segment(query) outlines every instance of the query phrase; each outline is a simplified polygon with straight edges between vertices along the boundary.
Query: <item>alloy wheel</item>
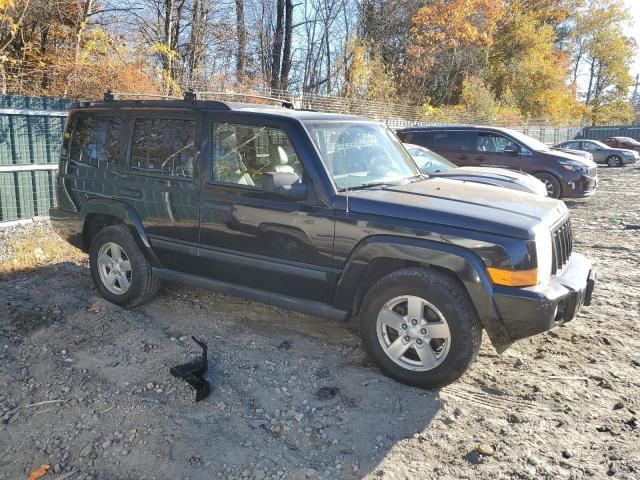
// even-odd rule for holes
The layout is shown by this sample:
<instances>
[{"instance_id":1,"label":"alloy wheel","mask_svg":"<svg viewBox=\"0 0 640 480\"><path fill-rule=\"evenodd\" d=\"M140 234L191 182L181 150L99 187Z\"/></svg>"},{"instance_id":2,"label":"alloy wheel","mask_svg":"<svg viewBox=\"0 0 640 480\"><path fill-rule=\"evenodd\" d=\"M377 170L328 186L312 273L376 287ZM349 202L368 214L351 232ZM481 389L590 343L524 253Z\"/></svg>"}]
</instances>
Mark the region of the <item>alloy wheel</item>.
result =
<instances>
[{"instance_id":1,"label":"alloy wheel","mask_svg":"<svg viewBox=\"0 0 640 480\"><path fill-rule=\"evenodd\" d=\"M130 288L132 277L132 270L130 261L123 248L114 242L106 242L99 250L97 260L98 273L101 281L106 289L110 292L116 295L121 295L127 292Z\"/></svg>"},{"instance_id":2,"label":"alloy wheel","mask_svg":"<svg viewBox=\"0 0 640 480\"><path fill-rule=\"evenodd\" d=\"M406 369L414 371L429 371L439 366L446 358L449 352L451 344L451 333L447 322L443 314L431 303L417 296L406 295L393 298L384 304L378 315L376 325L378 341L386 355L395 363Z\"/></svg>"}]
</instances>

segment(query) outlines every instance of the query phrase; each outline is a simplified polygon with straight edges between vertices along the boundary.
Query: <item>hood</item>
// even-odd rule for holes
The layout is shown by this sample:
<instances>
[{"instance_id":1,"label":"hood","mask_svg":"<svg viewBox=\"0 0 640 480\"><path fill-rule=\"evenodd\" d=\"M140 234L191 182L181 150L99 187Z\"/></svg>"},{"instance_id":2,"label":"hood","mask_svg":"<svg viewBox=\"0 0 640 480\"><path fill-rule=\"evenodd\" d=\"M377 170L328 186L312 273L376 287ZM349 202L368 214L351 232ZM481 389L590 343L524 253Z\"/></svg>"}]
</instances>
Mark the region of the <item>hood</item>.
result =
<instances>
[{"instance_id":1,"label":"hood","mask_svg":"<svg viewBox=\"0 0 640 480\"><path fill-rule=\"evenodd\" d=\"M551 149L548 151L539 151L546 155L551 156L560 160L570 160L574 162L585 166L589 168L594 168L598 165L593 161L579 155L568 153L568 152L556 149Z\"/></svg>"},{"instance_id":2,"label":"hood","mask_svg":"<svg viewBox=\"0 0 640 480\"><path fill-rule=\"evenodd\" d=\"M402 219L478 231L516 238L533 239L533 229L541 223L551 226L567 215L567 209L563 202L546 197L541 197L518 191L470 182L464 182L442 178L430 178L405 185L379 187L349 192L349 210L355 213L387 216Z\"/></svg>"},{"instance_id":3,"label":"hood","mask_svg":"<svg viewBox=\"0 0 640 480\"><path fill-rule=\"evenodd\" d=\"M430 174L430 177L445 178L475 182L532 193L538 195L547 196L547 191L543 183L533 176L526 173L504 168L474 167L458 167L446 171L442 171Z\"/></svg>"}]
</instances>

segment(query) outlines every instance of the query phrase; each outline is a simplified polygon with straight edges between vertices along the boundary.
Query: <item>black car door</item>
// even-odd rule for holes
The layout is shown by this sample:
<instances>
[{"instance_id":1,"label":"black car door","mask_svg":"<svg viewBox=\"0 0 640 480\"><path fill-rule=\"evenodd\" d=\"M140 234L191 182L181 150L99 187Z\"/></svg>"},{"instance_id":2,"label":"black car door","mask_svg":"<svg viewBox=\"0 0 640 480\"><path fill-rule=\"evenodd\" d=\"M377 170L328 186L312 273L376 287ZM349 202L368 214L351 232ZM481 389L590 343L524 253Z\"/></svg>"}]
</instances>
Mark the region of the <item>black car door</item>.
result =
<instances>
[{"instance_id":1,"label":"black car door","mask_svg":"<svg viewBox=\"0 0 640 480\"><path fill-rule=\"evenodd\" d=\"M194 265L198 236L199 213L198 209L197 158L200 136L200 113L192 111L175 111L166 109L161 111L145 110L131 110L125 118L125 130L128 136L125 168L119 173L115 186L115 198L132 206L140 218L153 248L164 267L188 271Z\"/></svg>"},{"instance_id":2,"label":"black car door","mask_svg":"<svg viewBox=\"0 0 640 480\"><path fill-rule=\"evenodd\" d=\"M335 276L332 272L334 221L333 209L321 202L315 194L313 182L304 165L300 152L304 150L300 131L294 130L290 123L271 118L262 121L257 117L228 112L211 112L205 119L204 138L206 143L200 203L200 255L202 273L214 279L306 299L327 302L329 293L328 286ZM299 200L267 192L262 189L263 174L269 172L293 172L308 185L307 198Z\"/></svg>"}]
</instances>

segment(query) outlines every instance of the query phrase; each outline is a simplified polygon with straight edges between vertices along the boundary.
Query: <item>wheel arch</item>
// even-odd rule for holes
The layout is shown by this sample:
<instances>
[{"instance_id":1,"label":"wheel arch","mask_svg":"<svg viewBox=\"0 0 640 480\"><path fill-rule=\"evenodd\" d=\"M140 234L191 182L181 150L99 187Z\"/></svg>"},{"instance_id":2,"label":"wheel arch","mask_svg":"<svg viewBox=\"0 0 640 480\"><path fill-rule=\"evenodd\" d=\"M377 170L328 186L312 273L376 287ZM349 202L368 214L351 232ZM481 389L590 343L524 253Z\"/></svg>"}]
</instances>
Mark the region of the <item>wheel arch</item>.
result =
<instances>
[{"instance_id":1,"label":"wheel arch","mask_svg":"<svg viewBox=\"0 0 640 480\"><path fill-rule=\"evenodd\" d=\"M110 199L92 199L85 203L82 209L83 227L82 238L84 251L89 251L92 237L101 229L110 225L123 224L129 227L142 250L153 266L160 266L160 263L153 251L141 220L134 208L124 202L117 201Z\"/></svg>"},{"instance_id":2,"label":"wheel arch","mask_svg":"<svg viewBox=\"0 0 640 480\"><path fill-rule=\"evenodd\" d=\"M430 268L444 273L462 286L495 347L501 351L512 343L507 331L498 314L493 301L493 287L486 274L482 260L470 250L453 245L428 240L382 235L377 235L365 239L359 243L350 256L336 286L334 305L355 315L359 313L363 299L367 292L376 281L394 271L412 267Z\"/></svg>"}]
</instances>

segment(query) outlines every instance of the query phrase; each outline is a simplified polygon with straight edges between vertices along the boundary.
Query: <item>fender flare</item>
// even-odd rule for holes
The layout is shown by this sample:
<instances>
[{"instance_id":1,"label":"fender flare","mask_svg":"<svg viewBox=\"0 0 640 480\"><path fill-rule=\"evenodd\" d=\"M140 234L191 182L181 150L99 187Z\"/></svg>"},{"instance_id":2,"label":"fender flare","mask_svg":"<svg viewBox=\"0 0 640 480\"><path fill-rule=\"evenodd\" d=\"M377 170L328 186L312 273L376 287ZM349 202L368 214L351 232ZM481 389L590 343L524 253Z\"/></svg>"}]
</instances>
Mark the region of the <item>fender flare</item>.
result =
<instances>
[{"instance_id":1,"label":"fender flare","mask_svg":"<svg viewBox=\"0 0 640 480\"><path fill-rule=\"evenodd\" d=\"M334 304L338 308L350 310L352 314L358 313L363 295L358 295L358 289L370 263L376 259L385 258L436 267L447 272L459 280L466 291L486 331L497 350L504 351L513 341L499 315L493 300L493 287L486 273L484 264L480 258L470 250L459 246L424 239L387 235L374 235L363 240L356 246L347 261L336 286Z\"/></svg>"},{"instance_id":2,"label":"fender flare","mask_svg":"<svg viewBox=\"0 0 640 480\"><path fill-rule=\"evenodd\" d=\"M153 251L142 222L139 216L133 207L125 202L104 198L92 198L83 205L81 211L83 227L89 214L99 214L111 216L120 219L123 223L131 228L143 251L154 267L160 267L161 265L157 257Z\"/></svg>"}]
</instances>

